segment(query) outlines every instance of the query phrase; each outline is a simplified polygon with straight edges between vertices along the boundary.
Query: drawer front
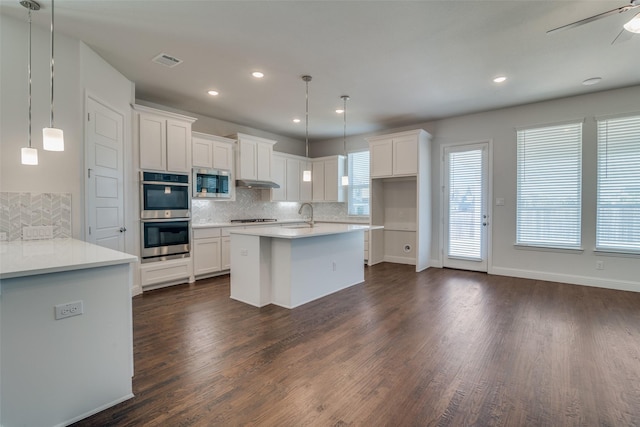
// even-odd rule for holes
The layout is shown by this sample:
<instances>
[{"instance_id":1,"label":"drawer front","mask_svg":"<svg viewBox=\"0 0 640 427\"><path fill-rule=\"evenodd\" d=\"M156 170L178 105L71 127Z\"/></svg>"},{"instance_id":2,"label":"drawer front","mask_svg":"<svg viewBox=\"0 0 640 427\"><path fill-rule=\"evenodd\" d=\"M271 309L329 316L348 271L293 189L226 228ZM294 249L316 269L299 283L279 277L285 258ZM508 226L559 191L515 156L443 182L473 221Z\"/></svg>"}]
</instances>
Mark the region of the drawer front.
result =
<instances>
[{"instance_id":1,"label":"drawer front","mask_svg":"<svg viewBox=\"0 0 640 427\"><path fill-rule=\"evenodd\" d=\"M216 237L220 237L221 233L221 229L219 228L198 228L193 230L194 239L200 239Z\"/></svg>"}]
</instances>

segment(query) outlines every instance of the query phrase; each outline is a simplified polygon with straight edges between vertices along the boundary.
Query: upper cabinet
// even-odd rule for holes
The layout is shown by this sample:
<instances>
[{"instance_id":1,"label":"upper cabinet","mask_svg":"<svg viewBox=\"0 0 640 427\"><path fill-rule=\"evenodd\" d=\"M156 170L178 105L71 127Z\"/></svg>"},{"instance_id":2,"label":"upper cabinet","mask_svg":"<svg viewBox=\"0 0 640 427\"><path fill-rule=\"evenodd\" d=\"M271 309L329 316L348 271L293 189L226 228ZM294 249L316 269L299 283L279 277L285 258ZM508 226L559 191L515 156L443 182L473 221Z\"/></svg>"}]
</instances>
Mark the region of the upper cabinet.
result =
<instances>
[{"instance_id":1,"label":"upper cabinet","mask_svg":"<svg viewBox=\"0 0 640 427\"><path fill-rule=\"evenodd\" d=\"M410 131L387 135L368 138L370 149L370 173L372 178L400 176L410 176L418 174L418 145L421 138L426 138L420 133L425 131L421 130L419 131Z\"/></svg>"},{"instance_id":2,"label":"upper cabinet","mask_svg":"<svg viewBox=\"0 0 640 427\"><path fill-rule=\"evenodd\" d=\"M273 145L275 145L276 141L239 133L233 136L237 141L237 145L238 151L236 157L236 179L271 181L272 179L272 161Z\"/></svg>"},{"instance_id":3,"label":"upper cabinet","mask_svg":"<svg viewBox=\"0 0 640 427\"><path fill-rule=\"evenodd\" d=\"M236 140L197 132L192 132L192 163L194 167L199 167L212 169L233 170L233 153Z\"/></svg>"},{"instance_id":4,"label":"upper cabinet","mask_svg":"<svg viewBox=\"0 0 640 427\"><path fill-rule=\"evenodd\" d=\"M311 170L311 162L305 157L296 156L282 153L274 152L272 158L272 181L276 182L281 187L263 191L263 200L270 201L290 201L294 202L303 201L311 201L311 182L303 182L303 170Z\"/></svg>"},{"instance_id":5,"label":"upper cabinet","mask_svg":"<svg viewBox=\"0 0 640 427\"><path fill-rule=\"evenodd\" d=\"M345 187L341 185L341 180L344 173L345 157L340 155L312 159L312 200L315 202L327 201L325 202L345 202Z\"/></svg>"},{"instance_id":6,"label":"upper cabinet","mask_svg":"<svg viewBox=\"0 0 640 427\"><path fill-rule=\"evenodd\" d=\"M191 172L191 125L197 119L147 107L135 105L134 110L136 117L137 130L136 134L139 146L140 162L140 169L176 172Z\"/></svg>"}]
</instances>

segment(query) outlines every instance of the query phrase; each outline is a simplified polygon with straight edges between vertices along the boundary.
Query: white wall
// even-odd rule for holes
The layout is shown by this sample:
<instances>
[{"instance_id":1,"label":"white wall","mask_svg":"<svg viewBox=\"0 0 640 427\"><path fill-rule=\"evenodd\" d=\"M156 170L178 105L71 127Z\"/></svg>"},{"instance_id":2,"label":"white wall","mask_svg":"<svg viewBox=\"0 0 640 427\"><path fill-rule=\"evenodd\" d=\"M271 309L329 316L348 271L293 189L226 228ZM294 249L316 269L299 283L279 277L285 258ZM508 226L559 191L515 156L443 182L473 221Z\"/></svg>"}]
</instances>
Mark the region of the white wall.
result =
<instances>
[{"instance_id":1,"label":"white wall","mask_svg":"<svg viewBox=\"0 0 640 427\"><path fill-rule=\"evenodd\" d=\"M636 257L595 254L596 190L596 124L594 117L635 112L640 114L640 86L548 101L516 107L422 123L375 133L384 134L410 129L423 128L433 135L432 152L432 265L442 265L440 234L441 212L440 171L441 167L440 148L444 144L485 141L490 140L493 145L493 198L505 198L505 206L492 206L491 233L492 244L489 262L489 273L620 289L640 291L640 260ZM584 120L583 135L583 190L582 253L515 249L515 237L516 202L516 128L575 120ZM343 153L343 142L341 138L313 143L310 150L312 157ZM375 134L351 136L347 138L347 152L367 147L364 138ZM605 270L596 270L596 260L604 260Z\"/></svg>"},{"instance_id":2,"label":"white wall","mask_svg":"<svg viewBox=\"0 0 640 427\"><path fill-rule=\"evenodd\" d=\"M0 190L13 192L72 193L73 237L81 237L83 209L82 194L83 124L81 120L82 112L79 65L80 41L56 34L55 43L55 126L64 130L65 152L51 152L42 150L42 127L49 127L50 101L50 91L49 32L34 26L32 32L32 146L38 149L39 166L22 166L20 159L20 149L28 145L28 75L27 71L28 55L28 23L0 14L0 49L2 56L0 71Z\"/></svg>"},{"instance_id":3,"label":"white wall","mask_svg":"<svg viewBox=\"0 0 640 427\"><path fill-rule=\"evenodd\" d=\"M594 117L633 112L640 113L640 86L561 99L437 121L434 134L433 160L434 195L433 201L435 214L440 215L440 200L438 192L440 169L439 153L441 144L488 140L493 140L493 198L505 198L505 206L493 206L492 230L492 250L490 262L490 273L558 281L640 291L640 261L637 257L605 256L594 254L596 213L596 124ZM585 250L581 254L553 251L515 249L516 193L516 128L574 120L584 120L583 133L583 188L582 245ZM436 255L440 253L438 221L434 221L434 237L432 249ZM605 270L596 270L596 260L604 260Z\"/></svg>"}]
</instances>

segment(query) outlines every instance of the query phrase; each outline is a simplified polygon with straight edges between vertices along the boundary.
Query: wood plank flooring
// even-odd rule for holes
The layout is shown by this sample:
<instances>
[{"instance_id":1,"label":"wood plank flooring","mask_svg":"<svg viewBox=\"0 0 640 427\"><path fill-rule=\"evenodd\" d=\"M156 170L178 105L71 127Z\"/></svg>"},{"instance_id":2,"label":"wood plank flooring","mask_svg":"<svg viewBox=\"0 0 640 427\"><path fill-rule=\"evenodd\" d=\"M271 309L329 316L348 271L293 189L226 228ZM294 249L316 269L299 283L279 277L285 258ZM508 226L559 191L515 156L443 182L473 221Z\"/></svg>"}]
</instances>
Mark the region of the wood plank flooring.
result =
<instances>
[{"instance_id":1,"label":"wood plank flooring","mask_svg":"<svg viewBox=\"0 0 640 427\"><path fill-rule=\"evenodd\" d=\"M443 269L432 269L416 274L412 266L385 263L366 268L366 282L292 310L271 306L259 309L229 299L229 275L149 292L134 298L135 398L74 424L78 426L441 426L640 426L640 294Z\"/></svg>"}]
</instances>

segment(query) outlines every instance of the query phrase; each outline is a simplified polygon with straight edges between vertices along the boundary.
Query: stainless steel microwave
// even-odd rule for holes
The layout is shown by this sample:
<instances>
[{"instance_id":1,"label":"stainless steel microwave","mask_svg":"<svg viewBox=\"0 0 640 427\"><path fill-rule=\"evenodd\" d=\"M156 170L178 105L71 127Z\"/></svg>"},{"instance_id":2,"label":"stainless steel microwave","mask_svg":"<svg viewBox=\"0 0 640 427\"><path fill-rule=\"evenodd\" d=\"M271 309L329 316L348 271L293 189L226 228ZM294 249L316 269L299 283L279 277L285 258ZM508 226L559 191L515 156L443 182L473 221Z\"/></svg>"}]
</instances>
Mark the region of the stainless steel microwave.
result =
<instances>
[{"instance_id":1,"label":"stainless steel microwave","mask_svg":"<svg viewBox=\"0 0 640 427\"><path fill-rule=\"evenodd\" d=\"M232 185L233 185L231 172L227 170L213 169L194 168L192 175L193 190L192 192L194 198L231 198Z\"/></svg>"}]
</instances>

